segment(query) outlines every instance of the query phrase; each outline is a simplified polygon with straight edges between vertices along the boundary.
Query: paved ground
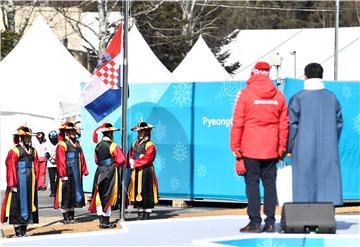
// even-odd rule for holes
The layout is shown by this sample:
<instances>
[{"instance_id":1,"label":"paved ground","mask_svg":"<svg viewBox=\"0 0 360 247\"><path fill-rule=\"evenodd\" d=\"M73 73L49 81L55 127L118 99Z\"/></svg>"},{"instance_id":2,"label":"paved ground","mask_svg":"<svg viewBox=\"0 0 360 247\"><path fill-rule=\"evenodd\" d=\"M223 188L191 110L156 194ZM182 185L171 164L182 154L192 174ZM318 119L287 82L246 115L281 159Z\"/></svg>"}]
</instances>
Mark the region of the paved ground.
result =
<instances>
[{"instance_id":1,"label":"paved ground","mask_svg":"<svg viewBox=\"0 0 360 247\"><path fill-rule=\"evenodd\" d=\"M227 216L195 217L189 218L177 218L155 220L126 222L122 223L122 229L92 232L68 234L61 234L41 236L35 236L27 238L11 238L0 241L0 245L5 246L48 246L52 245L71 246L218 246L221 240L221 246L262 246L270 247L274 246L309 247L359 247L360 243L359 227L360 219L359 215L336 215L337 230L337 234L285 234L280 232L280 218L278 215L275 227L276 232L271 234L267 233L251 234L239 233L239 228L247 223L247 216L239 216L229 215ZM292 241L288 238L295 238L301 244L279 245L277 241ZM243 240L247 241L254 238L258 244L254 245L244 244L239 241ZM311 239L319 239L324 244L318 245L313 245ZM238 242L238 244L230 244L234 242Z\"/></svg>"},{"instance_id":2,"label":"paved ground","mask_svg":"<svg viewBox=\"0 0 360 247\"><path fill-rule=\"evenodd\" d=\"M28 226L28 234L34 236L48 234L70 233L75 232L82 232L99 230L98 225L98 219L96 214L91 214L87 211L88 205L80 209L75 209L75 216L78 222L77 224L67 225L62 225L62 215L60 210L55 210L53 207L53 197L49 197L49 191L38 191L39 211L39 218L40 224L36 224ZM194 214L201 214L205 215L217 211L227 209L231 211L238 210L233 208L235 207L239 209L244 208L247 204L235 204L213 203L210 205L203 204L201 207L197 204L184 208L171 207L171 201L162 200L160 205L156 206L151 215L151 219L164 219L180 217L190 217ZM130 206L126 210L125 221L136 221L137 215L137 211ZM13 237L14 233L13 227L5 223L2 227L6 237ZM119 209L113 212L111 219L113 222L117 222L119 218ZM237 212L237 214L244 214L246 209L242 209L243 212Z\"/></svg>"},{"instance_id":3,"label":"paved ground","mask_svg":"<svg viewBox=\"0 0 360 247\"><path fill-rule=\"evenodd\" d=\"M81 209L76 209L77 224L65 225L62 224L62 215L60 210L53 210L53 198L49 198L49 191L39 191L39 208L40 224L30 225L28 231L29 235L34 236L52 234L98 231L98 222L96 214L91 214L87 212L88 205ZM160 220L160 219L181 218L203 216L208 216L221 215L225 216L234 215L246 215L246 204L234 203L217 203L213 202L209 203L201 202L192 202L188 208L176 208L171 206L171 201L167 201L161 200L161 204L155 207L151 215L151 219ZM360 206L354 206L356 207L338 208L336 210L338 214L360 214ZM136 221L137 211L130 207L126 211L126 223ZM6 237L12 237L14 233L13 226L4 223L3 228ZM119 218L119 212L118 210L112 213L112 222L117 222ZM277 208L276 214L280 216L280 208ZM121 224L118 228L122 227L125 224ZM110 230L101 230L105 232Z\"/></svg>"}]
</instances>

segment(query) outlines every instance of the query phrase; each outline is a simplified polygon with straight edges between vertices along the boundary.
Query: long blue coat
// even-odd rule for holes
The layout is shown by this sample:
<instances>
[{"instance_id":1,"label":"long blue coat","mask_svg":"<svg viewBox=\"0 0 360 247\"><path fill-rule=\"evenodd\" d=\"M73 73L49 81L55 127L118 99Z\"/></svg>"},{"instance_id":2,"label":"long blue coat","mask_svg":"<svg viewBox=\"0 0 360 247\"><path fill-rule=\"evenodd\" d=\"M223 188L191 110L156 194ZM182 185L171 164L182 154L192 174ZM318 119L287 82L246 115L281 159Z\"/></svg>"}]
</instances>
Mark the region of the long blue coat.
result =
<instances>
[{"instance_id":1,"label":"long blue coat","mask_svg":"<svg viewBox=\"0 0 360 247\"><path fill-rule=\"evenodd\" d=\"M338 141L342 130L343 122L341 111L341 106L336 97L333 93L325 89L318 90L303 90L296 94L290 99L289 106L289 115L290 127L288 143L288 151L292 153L293 189L293 198L294 202L331 202L337 205L342 205L342 192L339 155L338 150Z\"/></svg>"}]
</instances>

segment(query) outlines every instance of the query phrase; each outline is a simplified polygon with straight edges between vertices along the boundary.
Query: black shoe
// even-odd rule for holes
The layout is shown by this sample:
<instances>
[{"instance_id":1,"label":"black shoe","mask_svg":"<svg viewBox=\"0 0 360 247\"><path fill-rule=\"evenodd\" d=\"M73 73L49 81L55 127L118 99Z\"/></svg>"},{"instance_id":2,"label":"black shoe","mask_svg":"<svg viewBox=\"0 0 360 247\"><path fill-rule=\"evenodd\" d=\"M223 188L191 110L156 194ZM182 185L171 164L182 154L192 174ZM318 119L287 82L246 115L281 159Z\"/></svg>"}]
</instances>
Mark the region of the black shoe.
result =
<instances>
[{"instance_id":1,"label":"black shoe","mask_svg":"<svg viewBox=\"0 0 360 247\"><path fill-rule=\"evenodd\" d=\"M74 224L78 222L75 220L75 213L76 212L72 211L67 212L69 213L69 219L71 224Z\"/></svg>"},{"instance_id":2,"label":"black shoe","mask_svg":"<svg viewBox=\"0 0 360 247\"><path fill-rule=\"evenodd\" d=\"M151 219L150 218L150 212L145 212L144 219L145 220Z\"/></svg>"},{"instance_id":3,"label":"black shoe","mask_svg":"<svg viewBox=\"0 0 360 247\"><path fill-rule=\"evenodd\" d=\"M145 211L139 211L138 214L137 220L145 220L145 215L146 215Z\"/></svg>"},{"instance_id":4,"label":"black shoe","mask_svg":"<svg viewBox=\"0 0 360 247\"><path fill-rule=\"evenodd\" d=\"M250 223L244 227L240 229L240 232L247 233L261 233L262 231L261 225L256 225L252 223Z\"/></svg>"},{"instance_id":5,"label":"black shoe","mask_svg":"<svg viewBox=\"0 0 360 247\"><path fill-rule=\"evenodd\" d=\"M28 235L26 233L27 229L27 225L21 225L20 227L22 236L24 237L28 237Z\"/></svg>"},{"instance_id":6,"label":"black shoe","mask_svg":"<svg viewBox=\"0 0 360 247\"><path fill-rule=\"evenodd\" d=\"M23 237L22 233L21 226L16 226L18 227L14 227L15 232L15 236L18 237Z\"/></svg>"},{"instance_id":7,"label":"black shoe","mask_svg":"<svg viewBox=\"0 0 360 247\"><path fill-rule=\"evenodd\" d=\"M102 219L99 219L101 220L99 221L103 223L100 223L99 227L102 229L107 229L114 228L116 227L116 223L110 223L110 217L108 216L101 216Z\"/></svg>"},{"instance_id":8,"label":"black shoe","mask_svg":"<svg viewBox=\"0 0 360 247\"><path fill-rule=\"evenodd\" d=\"M99 223L99 228L102 228L104 222L103 217L104 216L100 215L98 217L99 221L100 225Z\"/></svg>"},{"instance_id":9,"label":"black shoe","mask_svg":"<svg viewBox=\"0 0 360 247\"><path fill-rule=\"evenodd\" d=\"M263 227L263 232L272 233L276 232L275 231L274 225L272 224L265 224L264 229Z\"/></svg>"},{"instance_id":10,"label":"black shoe","mask_svg":"<svg viewBox=\"0 0 360 247\"><path fill-rule=\"evenodd\" d=\"M69 212L66 212L61 214L63 214L64 221L63 219L63 224L70 224L71 223L69 217Z\"/></svg>"}]
</instances>

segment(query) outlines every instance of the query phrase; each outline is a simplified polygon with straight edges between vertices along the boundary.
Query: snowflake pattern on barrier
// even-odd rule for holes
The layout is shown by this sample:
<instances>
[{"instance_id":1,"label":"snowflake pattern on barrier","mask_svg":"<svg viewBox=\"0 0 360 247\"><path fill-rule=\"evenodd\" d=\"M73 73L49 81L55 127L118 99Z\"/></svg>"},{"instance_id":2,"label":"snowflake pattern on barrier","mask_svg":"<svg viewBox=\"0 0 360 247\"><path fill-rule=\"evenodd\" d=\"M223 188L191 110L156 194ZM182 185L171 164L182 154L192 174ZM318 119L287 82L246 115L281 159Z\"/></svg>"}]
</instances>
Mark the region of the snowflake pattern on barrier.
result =
<instances>
[{"instance_id":1,"label":"snowflake pattern on barrier","mask_svg":"<svg viewBox=\"0 0 360 247\"><path fill-rule=\"evenodd\" d=\"M160 155L158 153L154 162L154 165L156 173L160 173L162 170L166 168L166 164L165 159Z\"/></svg>"},{"instance_id":2,"label":"snowflake pattern on barrier","mask_svg":"<svg viewBox=\"0 0 360 247\"><path fill-rule=\"evenodd\" d=\"M343 98L347 100L351 98L352 97L352 93L351 88L347 86L343 86L341 90L341 94Z\"/></svg>"},{"instance_id":3,"label":"snowflake pattern on barrier","mask_svg":"<svg viewBox=\"0 0 360 247\"><path fill-rule=\"evenodd\" d=\"M182 107L189 102L191 102L192 94L192 85L189 83L178 83L173 85L173 97L171 100L171 102L173 102L181 108Z\"/></svg>"},{"instance_id":4,"label":"snowflake pattern on barrier","mask_svg":"<svg viewBox=\"0 0 360 247\"><path fill-rule=\"evenodd\" d=\"M197 173L199 177L205 177L207 172L207 169L205 165L199 165L197 169Z\"/></svg>"},{"instance_id":5,"label":"snowflake pattern on barrier","mask_svg":"<svg viewBox=\"0 0 360 247\"><path fill-rule=\"evenodd\" d=\"M238 93L241 88L242 90L241 84L238 82L224 82L222 87L219 91L216 97L227 97L232 107L235 103L237 94Z\"/></svg>"},{"instance_id":6,"label":"snowflake pattern on barrier","mask_svg":"<svg viewBox=\"0 0 360 247\"><path fill-rule=\"evenodd\" d=\"M353 128L357 134L359 134L360 136L360 113L358 113L357 116L356 115L353 119Z\"/></svg>"},{"instance_id":7,"label":"snowflake pattern on barrier","mask_svg":"<svg viewBox=\"0 0 360 247\"><path fill-rule=\"evenodd\" d=\"M137 122L138 123L144 121L143 118L144 120L144 116L143 112L138 111L137 113L136 111L135 118ZM132 125L131 127L133 127Z\"/></svg>"},{"instance_id":8,"label":"snowflake pattern on barrier","mask_svg":"<svg viewBox=\"0 0 360 247\"><path fill-rule=\"evenodd\" d=\"M180 180L178 178L174 177L170 180L170 187L172 191L177 191L180 187Z\"/></svg>"},{"instance_id":9,"label":"snowflake pattern on barrier","mask_svg":"<svg viewBox=\"0 0 360 247\"><path fill-rule=\"evenodd\" d=\"M173 148L173 158L179 162L181 163L183 161L187 158L187 147L184 145L180 143L176 144Z\"/></svg>"},{"instance_id":10,"label":"snowflake pattern on barrier","mask_svg":"<svg viewBox=\"0 0 360 247\"><path fill-rule=\"evenodd\" d=\"M166 125L165 125L160 121L156 124L155 125L155 129L153 131L153 135L154 139L156 142L160 142L164 140L167 136L167 129Z\"/></svg>"}]
</instances>

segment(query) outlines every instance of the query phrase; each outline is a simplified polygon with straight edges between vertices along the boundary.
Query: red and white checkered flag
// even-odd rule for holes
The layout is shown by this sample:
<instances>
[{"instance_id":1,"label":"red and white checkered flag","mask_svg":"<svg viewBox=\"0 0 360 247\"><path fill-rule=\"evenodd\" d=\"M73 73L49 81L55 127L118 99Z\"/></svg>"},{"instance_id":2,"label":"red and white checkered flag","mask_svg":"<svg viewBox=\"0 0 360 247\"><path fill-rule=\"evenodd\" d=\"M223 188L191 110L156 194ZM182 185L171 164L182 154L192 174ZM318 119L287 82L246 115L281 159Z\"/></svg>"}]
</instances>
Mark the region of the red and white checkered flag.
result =
<instances>
[{"instance_id":1,"label":"red and white checkered flag","mask_svg":"<svg viewBox=\"0 0 360 247\"><path fill-rule=\"evenodd\" d=\"M120 23L119 27L111 40L102 57L101 62L97 67L90 79L81 93L80 99L85 108L93 117L98 123L121 105L121 96L123 57L123 35L123 23Z\"/></svg>"},{"instance_id":2,"label":"red and white checkered flag","mask_svg":"<svg viewBox=\"0 0 360 247\"><path fill-rule=\"evenodd\" d=\"M106 85L112 89L119 89L118 85L119 69L118 65L112 60L110 61L99 69L96 73L96 74L104 83Z\"/></svg>"}]
</instances>

